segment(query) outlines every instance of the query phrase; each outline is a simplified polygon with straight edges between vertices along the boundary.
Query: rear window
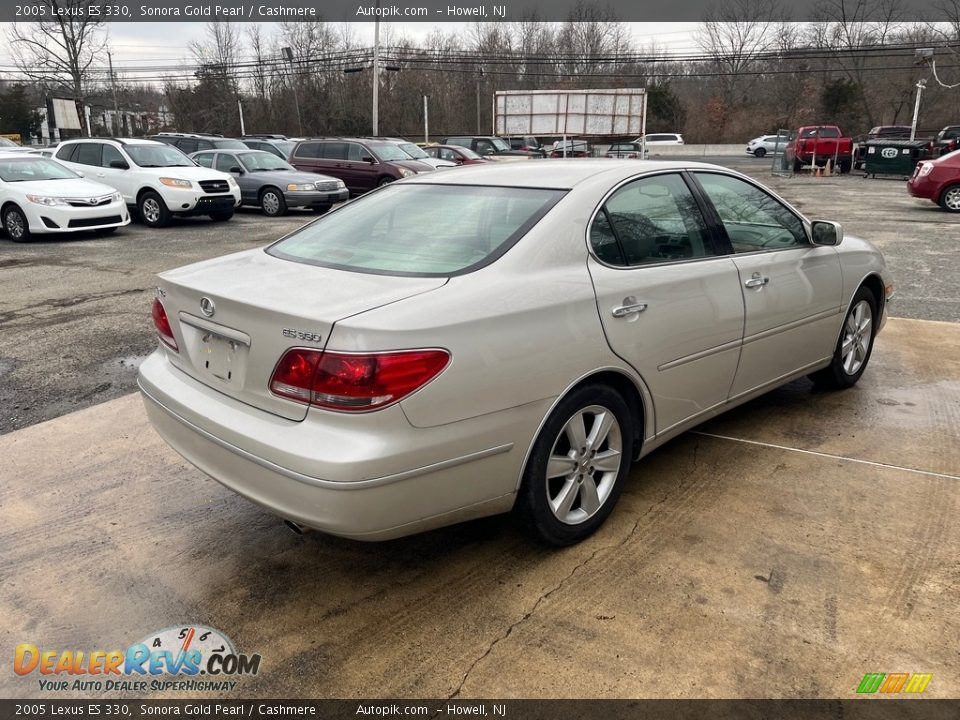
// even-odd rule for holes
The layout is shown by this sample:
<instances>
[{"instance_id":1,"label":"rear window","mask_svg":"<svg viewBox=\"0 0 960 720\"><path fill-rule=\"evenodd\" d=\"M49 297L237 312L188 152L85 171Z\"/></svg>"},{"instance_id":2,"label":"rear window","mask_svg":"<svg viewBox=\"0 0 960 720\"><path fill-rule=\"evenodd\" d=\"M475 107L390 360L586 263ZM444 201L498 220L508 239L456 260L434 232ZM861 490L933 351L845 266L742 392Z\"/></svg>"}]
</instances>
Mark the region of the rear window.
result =
<instances>
[{"instance_id":1,"label":"rear window","mask_svg":"<svg viewBox=\"0 0 960 720\"><path fill-rule=\"evenodd\" d=\"M419 276L444 276L469 272L497 259L538 222L564 194L563 190L526 188L417 184L391 185L348 204L268 248L267 252L277 257L326 267L381 274Z\"/></svg>"}]
</instances>

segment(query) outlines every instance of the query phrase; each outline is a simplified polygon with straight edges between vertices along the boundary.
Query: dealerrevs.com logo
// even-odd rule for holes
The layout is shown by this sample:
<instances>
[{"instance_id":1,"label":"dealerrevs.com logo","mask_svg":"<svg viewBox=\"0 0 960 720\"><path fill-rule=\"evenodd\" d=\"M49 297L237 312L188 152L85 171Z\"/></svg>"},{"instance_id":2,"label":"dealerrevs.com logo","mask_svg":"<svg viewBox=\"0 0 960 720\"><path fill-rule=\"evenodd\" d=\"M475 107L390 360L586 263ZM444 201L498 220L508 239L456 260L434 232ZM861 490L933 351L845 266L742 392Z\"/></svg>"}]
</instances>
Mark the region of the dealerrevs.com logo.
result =
<instances>
[{"instance_id":1,"label":"dealerrevs.com logo","mask_svg":"<svg viewBox=\"0 0 960 720\"><path fill-rule=\"evenodd\" d=\"M239 682L234 678L257 675L262 656L238 653L232 641L218 630L206 626L185 624L158 631L129 646L126 650L61 650L41 648L31 643L17 644L14 656L14 672L21 676L38 675L39 689L45 691L95 691L114 692L127 691L141 693L149 691L232 691Z\"/></svg>"}]
</instances>

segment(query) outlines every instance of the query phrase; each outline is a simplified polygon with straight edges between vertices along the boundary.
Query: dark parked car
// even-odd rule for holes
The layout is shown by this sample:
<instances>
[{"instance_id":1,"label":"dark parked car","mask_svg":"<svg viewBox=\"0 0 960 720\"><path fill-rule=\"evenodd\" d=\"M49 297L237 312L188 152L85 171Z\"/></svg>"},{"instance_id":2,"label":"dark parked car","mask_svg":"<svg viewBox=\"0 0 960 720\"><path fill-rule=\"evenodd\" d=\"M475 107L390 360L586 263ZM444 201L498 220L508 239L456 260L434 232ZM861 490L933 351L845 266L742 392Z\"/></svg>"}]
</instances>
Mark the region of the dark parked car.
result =
<instances>
[{"instance_id":1,"label":"dark parked car","mask_svg":"<svg viewBox=\"0 0 960 720\"><path fill-rule=\"evenodd\" d=\"M960 212L960 149L933 160L920 162L916 167L913 175L908 182L908 190L912 196L930 200L949 212Z\"/></svg>"},{"instance_id":2,"label":"dark parked car","mask_svg":"<svg viewBox=\"0 0 960 720\"><path fill-rule=\"evenodd\" d=\"M939 154L942 155L952 152L960 147L960 125L951 125L943 128L936 136L934 143Z\"/></svg>"},{"instance_id":3,"label":"dark parked car","mask_svg":"<svg viewBox=\"0 0 960 720\"><path fill-rule=\"evenodd\" d=\"M283 160L268 152L247 149L242 151L226 150L197 152L189 157L202 166L230 173L236 179L241 191L241 205L258 205L269 217L283 215L289 207L308 207L319 213L325 213L336 203L348 200L348 192L344 183L336 178L299 171Z\"/></svg>"},{"instance_id":4,"label":"dark parked car","mask_svg":"<svg viewBox=\"0 0 960 720\"><path fill-rule=\"evenodd\" d=\"M555 143L550 152L549 157L554 158L587 158L592 156L592 149L588 142L584 140L569 139L568 141L560 140Z\"/></svg>"},{"instance_id":5,"label":"dark parked car","mask_svg":"<svg viewBox=\"0 0 960 720\"><path fill-rule=\"evenodd\" d=\"M501 137L493 136L458 136L444 138L440 144L455 145L470 149L480 156L503 156L530 157L541 157L541 152L534 153L527 151L512 149L509 143Z\"/></svg>"},{"instance_id":6,"label":"dark parked car","mask_svg":"<svg viewBox=\"0 0 960 720\"><path fill-rule=\"evenodd\" d=\"M255 150L259 150L268 152L284 160L288 159L296 143L287 139L260 137L253 137L245 136L240 139L248 148Z\"/></svg>"},{"instance_id":7,"label":"dark parked car","mask_svg":"<svg viewBox=\"0 0 960 720\"><path fill-rule=\"evenodd\" d=\"M505 136L503 139L507 141L512 149L537 154L542 157L546 157L546 150L537 138L533 136Z\"/></svg>"},{"instance_id":8,"label":"dark parked car","mask_svg":"<svg viewBox=\"0 0 960 720\"><path fill-rule=\"evenodd\" d=\"M329 175L342 180L352 194L362 193L404 177L435 171L431 165L413 160L395 143L381 140L358 138L315 138L298 142L291 155L290 162L298 170Z\"/></svg>"},{"instance_id":9,"label":"dark parked car","mask_svg":"<svg viewBox=\"0 0 960 720\"><path fill-rule=\"evenodd\" d=\"M185 154L189 155L198 151L216 149L233 149L242 150L248 148L241 140L214 135L194 133L160 133L150 137L150 139L166 143L175 147Z\"/></svg>"},{"instance_id":10,"label":"dark parked car","mask_svg":"<svg viewBox=\"0 0 960 720\"><path fill-rule=\"evenodd\" d=\"M468 148L454 145L430 145L423 147L424 152L431 157L452 162L458 165L483 164L491 162L494 158L482 157Z\"/></svg>"},{"instance_id":11,"label":"dark parked car","mask_svg":"<svg viewBox=\"0 0 960 720\"><path fill-rule=\"evenodd\" d=\"M644 149L640 143L636 142L619 142L611 145L605 156L609 158L632 159L642 159L644 155Z\"/></svg>"}]
</instances>

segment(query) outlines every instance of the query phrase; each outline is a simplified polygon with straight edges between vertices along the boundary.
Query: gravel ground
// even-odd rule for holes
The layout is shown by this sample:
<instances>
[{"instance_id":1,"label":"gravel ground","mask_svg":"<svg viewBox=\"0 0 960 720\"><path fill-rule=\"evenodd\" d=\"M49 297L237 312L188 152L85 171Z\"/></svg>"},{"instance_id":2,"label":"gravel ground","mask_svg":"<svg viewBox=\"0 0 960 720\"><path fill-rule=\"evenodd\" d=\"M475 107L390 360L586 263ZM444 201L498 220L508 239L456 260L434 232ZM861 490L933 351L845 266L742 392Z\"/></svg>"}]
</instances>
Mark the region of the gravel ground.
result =
<instances>
[{"instance_id":1,"label":"gravel ground","mask_svg":"<svg viewBox=\"0 0 960 720\"><path fill-rule=\"evenodd\" d=\"M164 230L153 231L135 223L108 237L78 236L70 239L52 238L21 245L0 238L0 435L134 391L137 365L156 343L149 314L154 274L173 267L265 244L314 219L312 213L298 211L282 218L269 218L245 209L227 223L215 224L204 218L183 220ZM713 160L748 173L775 189L811 217L841 221L847 233L871 239L882 249L896 277L897 289L891 315L920 319L960 321L960 296L956 289L960 274L960 215L948 215L931 203L909 197L901 180L864 179L859 175L825 178L777 178L769 174L769 162L747 158L718 158Z\"/></svg>"}]
</instances>

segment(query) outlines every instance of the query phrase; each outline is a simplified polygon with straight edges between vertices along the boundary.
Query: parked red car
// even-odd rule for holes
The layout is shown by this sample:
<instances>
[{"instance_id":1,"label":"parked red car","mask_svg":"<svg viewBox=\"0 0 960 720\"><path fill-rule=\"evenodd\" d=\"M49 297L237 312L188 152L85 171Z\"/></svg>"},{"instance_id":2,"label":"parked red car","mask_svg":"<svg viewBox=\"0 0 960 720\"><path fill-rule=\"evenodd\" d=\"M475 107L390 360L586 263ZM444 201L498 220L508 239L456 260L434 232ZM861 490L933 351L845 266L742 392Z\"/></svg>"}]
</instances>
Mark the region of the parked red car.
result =
<instances>
[{"instance_id":1,"label":"parked red car","mask_svg":"<svg viewBox=\"0 0 960 720\"><path fill-rule=\"evenodd\" d=\"M453 145L429 145L422 148L426 154L434 158L454 162L458 165L485 164L492 161L490 159L480 156L469 148Z\"/></svg>"},{"instance_id":2,"label":"parked red car","mask_svg":"<svg viewBox=\"0 0 960 720\"><path fill-rule=\"evenodd\" d=\"M908 181L908 191L915 197L928 199L935 203L948 212L960 212L960 150L942 156L934 160L923 161L918 163L913 175Z\"/></svg>"}]
</instances>

